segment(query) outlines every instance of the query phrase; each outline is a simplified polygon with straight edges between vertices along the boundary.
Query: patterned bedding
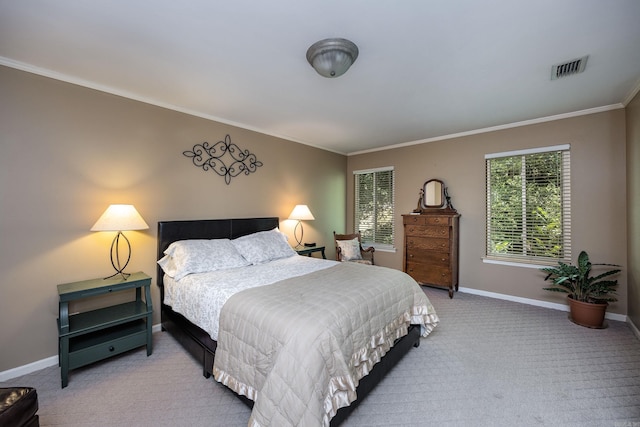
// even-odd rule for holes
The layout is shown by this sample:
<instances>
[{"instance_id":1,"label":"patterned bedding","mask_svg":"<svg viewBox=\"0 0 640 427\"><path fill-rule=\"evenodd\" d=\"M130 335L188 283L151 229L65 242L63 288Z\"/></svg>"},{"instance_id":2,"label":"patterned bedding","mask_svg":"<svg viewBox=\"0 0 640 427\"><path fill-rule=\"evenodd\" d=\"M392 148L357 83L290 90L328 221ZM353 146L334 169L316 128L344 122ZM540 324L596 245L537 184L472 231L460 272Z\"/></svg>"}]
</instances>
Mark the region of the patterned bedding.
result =
<instances>
[{"instance_id":1,"label":"patterned bedding","mask_svg":"<svg viewBox=\"0 0 640 427\"><path fill-rule=\"evenodd\" d=\"M222 307L230 296L244 289L272 284L285 279L299 276L334 266L339 262L295 255L290 257L275 260L267 263L236 268L187 275L177 281L167 275L163 276L165 290L164 303L172 307L174 311L181 314L193 323L199 326L208 333L216 341L218 337L218 323Z\"/></svg>"}]
</instances>

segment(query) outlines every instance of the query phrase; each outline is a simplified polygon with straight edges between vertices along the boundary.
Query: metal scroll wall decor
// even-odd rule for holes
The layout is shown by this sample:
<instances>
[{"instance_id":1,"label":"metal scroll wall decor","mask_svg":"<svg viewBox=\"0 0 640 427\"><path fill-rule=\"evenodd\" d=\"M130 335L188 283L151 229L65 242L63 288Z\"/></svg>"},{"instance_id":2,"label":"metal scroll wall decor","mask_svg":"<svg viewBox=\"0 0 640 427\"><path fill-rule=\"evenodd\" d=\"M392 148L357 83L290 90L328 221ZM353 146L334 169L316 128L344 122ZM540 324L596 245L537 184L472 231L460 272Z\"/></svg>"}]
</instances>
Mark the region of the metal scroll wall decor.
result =
<instances>
[{"instance_id":1,"label":"metal scroll wall decor","mask_svg":"<svg viewBox=\"0 0 640 427\"><path fill-rule=\"evenodd\" d=\"M230 135L226 135L224 140L211 145L207 142L194 145L192 151L184 151L183 155L192 159L194 165L201 168L205 171L212 170L216 173L224 178L226 184L229 185L232 177L235 177L243 173L247 176L255 171L264 164L257 160L256 156L247 150L243 150L236 144L231 142Z\"/></svg>"}]
</instances>

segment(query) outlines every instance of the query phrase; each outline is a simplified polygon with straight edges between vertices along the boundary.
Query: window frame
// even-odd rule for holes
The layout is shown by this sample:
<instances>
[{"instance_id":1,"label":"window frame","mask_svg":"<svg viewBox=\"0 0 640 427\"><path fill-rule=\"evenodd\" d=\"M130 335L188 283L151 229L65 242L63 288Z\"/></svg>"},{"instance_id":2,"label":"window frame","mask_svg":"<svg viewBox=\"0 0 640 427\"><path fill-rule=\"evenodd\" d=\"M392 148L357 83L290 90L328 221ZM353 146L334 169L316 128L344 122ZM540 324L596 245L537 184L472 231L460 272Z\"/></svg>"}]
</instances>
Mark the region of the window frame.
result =
<instances>
[{"instance_id":1,"label":"window frame","mask_svg":"<svg viewBox=\"0 0 640 427\"><path fill-rule=\"evenodd\" d=\"M357 233L359 230L359 224L358 217L359 209L358 205L359 197L359 188L358 177L367 174L375 174L381 172L391 172L391 200L391 244L386 243L376 242L374 236L374 241L365 240L366 235L362 234L362 243L363 247L372 246L377 250L395 252L395 239L396 235L395 216L395 170L394 166L386 166L388 167L383 167L359 170L353 170L354 182L354 229ZM373 221L377 223L377 214L375 214L376 219ZM375 192L372 198L375 199Z\"/></svg>"},{"instance_id":2,"label":"window frame","mask_svg":"<svg viewBox=\"0 0 640 427\"><path fill-rule=\"evenodd\" d=\"M556 265L558 261L565 262L571 262L571 188L570 144L559 145L512 151L495 153L485 155L485 200L486 204L485 209L486 220L485 225L485 246L483 262L487 263L502 264L533 268L537 268L541 266ZM552 152L561 152L560 187L561 203L562 255L557 257L547 257L507 254L490 253L491 241L491 209L490 160L495 159L519 156L526 159L526 156ZM527 218L523 201L523 218ZM526 184L522 189L526 189Z\"/></svg>"}]
</instances>

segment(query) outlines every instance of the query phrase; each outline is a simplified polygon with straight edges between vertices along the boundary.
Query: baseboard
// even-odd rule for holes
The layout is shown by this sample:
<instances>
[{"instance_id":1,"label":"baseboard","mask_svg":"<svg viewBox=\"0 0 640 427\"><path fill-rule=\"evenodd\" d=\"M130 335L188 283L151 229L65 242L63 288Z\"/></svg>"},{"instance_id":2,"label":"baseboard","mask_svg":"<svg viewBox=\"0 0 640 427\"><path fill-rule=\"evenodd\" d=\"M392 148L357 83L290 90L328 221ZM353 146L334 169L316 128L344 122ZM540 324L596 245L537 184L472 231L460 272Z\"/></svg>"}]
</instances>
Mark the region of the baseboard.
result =
<instances>
[{"instance_id":1,"label":"baseboard","mask_svg":"<svg viewBox=\"0 0 640 427\"><path fill-rule=\"evenodd\" d=\"M632 318L628 318L627 321L627 322L637 338L640 340L640 332L639 328L635 325L631 319Z\"/></svg>"},{"instance_id":2,"label":"baseboard","mask_svg":"<svg viewBox=\"0 0 640 427\"><path fill-rule=\"evenodd\" d=\"M459 292L467 293L476 295L505 300L568 312L569 308L568 305L553 303L492 292L485 291L471 288L460 287ZM58 364L58 356L56 355L26 365L0 372L0 382L6 381L20 376L29 374L42 369ZM606 318L613 320L627 322L638 339L640 339L640 332L637 327L627 316L613 313L606 313ZM161 331L161 325L157 324L152 327L153 333Z\"/></svg>"},{"instance_id":3,"label":"baseboard","mask_svg":"<svg viewBox=\"0 0 640 427\"><path fill-rule=\"evenodd\" d=\"M35 372L39 370L53 366L58 365L58 355L51 356L44 359L11 369L0 372L0 382L11 380L11 379ZM157 324L152 327L152 331L153 333L161 331L161 325Z\"/></svg>"},{"instance_id":4,"label":"baseboard","mask_svg":"<svg viewBox=\"0 0 640 427\"><path fill-rule=\"evenodd\" d=\"M505 300L536 306L569 312L569 309L568 305L543 301L527 298L518 297L510 295L491 292L470 288L459 287L459 292L467 293L476 295ZM625 322L628 322L627 316L615 313L606 312L605 317L607 319Z\"/></svg>"}]
</instances>

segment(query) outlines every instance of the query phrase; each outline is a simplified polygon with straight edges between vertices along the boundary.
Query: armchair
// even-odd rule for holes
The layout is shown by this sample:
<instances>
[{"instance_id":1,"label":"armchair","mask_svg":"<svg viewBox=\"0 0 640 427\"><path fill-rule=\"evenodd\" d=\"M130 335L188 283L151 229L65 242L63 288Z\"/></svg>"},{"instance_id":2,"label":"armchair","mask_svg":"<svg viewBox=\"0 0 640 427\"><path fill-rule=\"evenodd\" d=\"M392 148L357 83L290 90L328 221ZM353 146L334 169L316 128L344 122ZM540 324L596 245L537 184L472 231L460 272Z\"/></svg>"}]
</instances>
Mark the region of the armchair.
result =
<instances>
[{"instance_id":1,"label":"armchair","mask_svg":"<svg viewBox=\"0 0 640 427\"><path fill-rule=\"evenodd\" d=\"M371 247L365 248L362 247L360 232L349 234L337 234L334 230L334 239L336 251L336 260L354 262L371 265L374 265L374 256L375 248Z\"/></svg>"}]
</instances>

